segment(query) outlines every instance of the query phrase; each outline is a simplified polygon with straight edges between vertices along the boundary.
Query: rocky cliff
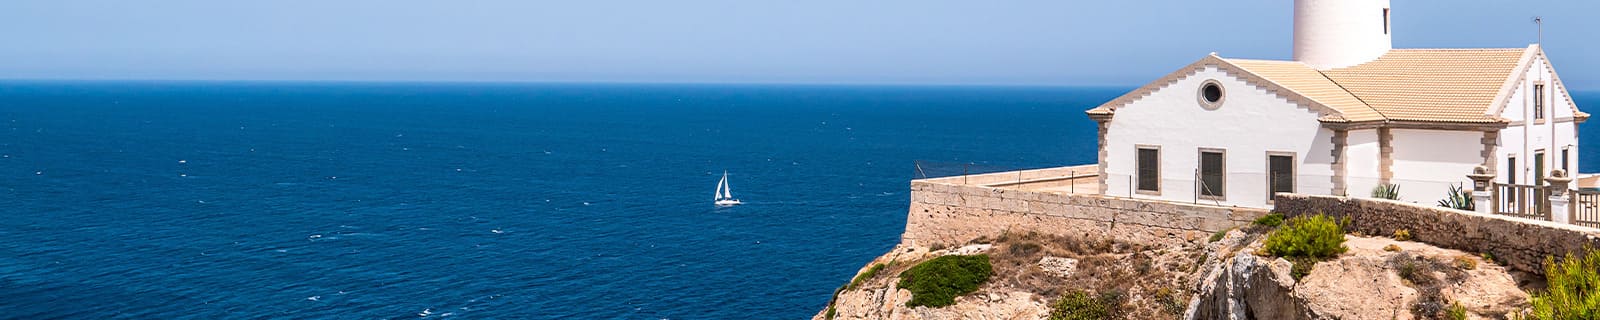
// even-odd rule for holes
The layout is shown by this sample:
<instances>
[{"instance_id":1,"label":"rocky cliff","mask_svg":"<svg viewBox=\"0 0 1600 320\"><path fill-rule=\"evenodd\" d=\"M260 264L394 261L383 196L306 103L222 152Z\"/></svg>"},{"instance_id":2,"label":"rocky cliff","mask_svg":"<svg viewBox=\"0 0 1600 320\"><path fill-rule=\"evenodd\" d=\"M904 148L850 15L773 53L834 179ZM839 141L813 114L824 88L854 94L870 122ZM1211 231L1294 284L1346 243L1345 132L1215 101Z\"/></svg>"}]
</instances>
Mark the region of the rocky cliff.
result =
<instances>
[{"instance_id":1,"label":"rocky cliff","mask_svg":"<svg viewBox=\"0 0 1600 320\"><path fill-rule=\"evenodd\" d=\"M1211 239L1155 245L1120 242L1115 240L1036 234L1003 233L976 238L963 247L933 248L904 244L863 267L855 282L842 287L831 304L813 319L1068 319L1085 316L1133 319L1384 319L1444 318L1455 313L1470 318L1501 318L1526 307L1527 287L1540 285L1531 279L1469 253L1437 248L1422 243L1372 237L1346 236L1350 250L1337 258L1315 263L1308 274L1295 280L1290 261L1255 254L1266 231L1262 228L1245 228ZM946 254L988 254L995 274L975 292L958 297L954 305L943 307L906 307L912 293L898 286L899 274L922 261ZM1063 296L1096 297L1085 302Z\"/></svg>"}]
</instances>

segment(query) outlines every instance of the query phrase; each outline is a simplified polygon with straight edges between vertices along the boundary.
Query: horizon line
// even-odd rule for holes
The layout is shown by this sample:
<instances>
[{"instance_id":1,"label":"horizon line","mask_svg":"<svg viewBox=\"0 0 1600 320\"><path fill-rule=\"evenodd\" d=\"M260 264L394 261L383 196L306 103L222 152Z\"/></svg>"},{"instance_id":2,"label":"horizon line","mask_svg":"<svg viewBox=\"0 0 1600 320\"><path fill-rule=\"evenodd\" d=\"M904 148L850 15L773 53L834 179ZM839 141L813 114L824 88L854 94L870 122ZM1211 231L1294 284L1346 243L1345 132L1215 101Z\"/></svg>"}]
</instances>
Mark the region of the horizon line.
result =
<instances>
[{"instance_id":1,"label":"horizon line","mask_svg":"<svg viewBox=\"0 0 1600 320\"><path fill-rule=\"evenodd\" d=\"M478 80L444 79L435 80L413 79L363 80L353 79L195 79L173 78L169 79L155 78L8 78L0 77L0 83L8 82L15 83L74 83L205 83L234 84L263 83L336 84L453 84L536 85L674 85L697 86L722 85L733 86L814 86L900 87L984 87L1001 88L1005 87L1018 88L1095 88L1135 90L1146 84L1091 84L1049 83L961 82L817 82L795 81L750 81L746 82L726 81L642 81L586 80L561 81L549 80ZM1600 93L1600 87L1569 87L1568 92Z\"/></svg>"},{"instance_id":2,"label":"horizon line","mask_svg":"<svg viewBox=\"0 0 1600 320\"><path fill-rule=\"evenodd\" d=\"M821 81L632 81L610 80L479 80L445 79L432 80L426 79L212 79L190 78L0 78L0 82L36 82L45 83L52 82L63 83L68 82L137 83L332 83L356 84L541 84L580 85L584 84L607 85L781 85L804 86L906 86L949 87L1084 87L1107 88L1136 88L1143 84L1088 84L1029 82L954 82L848 81L835 82Z\"/></svg>"}]
</instances>

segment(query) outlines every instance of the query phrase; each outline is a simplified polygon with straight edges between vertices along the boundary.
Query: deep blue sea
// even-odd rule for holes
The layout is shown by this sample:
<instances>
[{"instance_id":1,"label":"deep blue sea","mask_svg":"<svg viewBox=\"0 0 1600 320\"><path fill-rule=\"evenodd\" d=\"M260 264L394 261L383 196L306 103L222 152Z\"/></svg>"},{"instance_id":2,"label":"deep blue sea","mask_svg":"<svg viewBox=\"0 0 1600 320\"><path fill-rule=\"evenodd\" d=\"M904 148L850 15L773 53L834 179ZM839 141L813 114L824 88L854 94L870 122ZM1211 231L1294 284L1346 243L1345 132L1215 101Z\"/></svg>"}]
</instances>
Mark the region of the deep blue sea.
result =
<instances>
[{"instance_id":1,"label":"deep blue sea","mask_svg":"<svg viewBox=\"0 0 1600 320\"><path fill-rule=\"evenodd\" d=\"M0 288L0 318L277 319L328 318L560 318L701 319L810 317L863 264L897 244L905 217L913 161L978 162L1001 169L1091 163L1095 156L1095 128L1081 111L1118 96L1129 88L802 86L749 85L236 83L194 82L0 82ZM742 206L718 209L711 205L712 191L724 170ZM1600 160L1586 147L1584 164Z\"/></svg>"}]
</instances>

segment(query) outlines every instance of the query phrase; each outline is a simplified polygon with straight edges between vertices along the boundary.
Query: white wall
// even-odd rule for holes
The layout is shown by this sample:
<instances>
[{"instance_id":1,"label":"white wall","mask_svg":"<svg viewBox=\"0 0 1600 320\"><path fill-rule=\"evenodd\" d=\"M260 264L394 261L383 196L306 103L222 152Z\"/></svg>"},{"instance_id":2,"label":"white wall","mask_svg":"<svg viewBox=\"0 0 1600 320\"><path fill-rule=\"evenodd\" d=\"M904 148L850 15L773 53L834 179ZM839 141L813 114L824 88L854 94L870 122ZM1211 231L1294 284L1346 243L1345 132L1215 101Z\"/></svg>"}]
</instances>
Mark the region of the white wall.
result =
<instances>
[{"instance_id":1,"label":"white wall","mask_svg":"<svg viewBox=\"0 0 1600 320\"><path fill-rule=\"evenodd\" d=\"M1159 199L1192 203L1195 199L1195 171L1198 166L1199 147L1226 149L1226 199L1222 204L1265 208L1268 203L1266 165L1268 151L1293 152L1296 156L1297 166L1296 192L1327 195L1331 188L1330 150L1332 134L1317 121L1318 115L1218 70L1213 66L1197 73L1117 110L1106 135L1108 195ZM1136 173L1136 145L1160 145L1162 182L1159 196L1136 194L1131 181ZM1207 110L1198 103L1198 89L1205 80L1218 80L1225 89L1225 100L1217 110Z\"/></svg>"},{"instance_id":2,"label":"white wall","mask_svg":"<svg viewBox=\"0 0 1600 320\"><path fill-rule=\"evenodd\" d=\"M1376 129L1366 129L1348 131L1346 153L1346 177L1347 195L1354 197L1369 197L1372 189L1377 186L1381 178L1380 163L1380 152L1379 137Z\"/></svg>"},{"instance_id":3,"label":"white wall","mask_svg":"<svg viewBox=\"0 0 1600 320\"><path fill-rule=\"evenodd\" d=\"M1393 174L1391 183L1401 185L1400 200L1428 205L1435 204L1439 199L1444 199L1451 184L1456 184L1470 188L1471 181L1465 176L1482 163L1482 143L1483 131L1461 131L1392 129L1393 162L1391 167ZM1371 195L1369 191L1361 196Z\"/></svg>"},{"instance_id":4,"label":"white wall","mask_svg":"<svg viewBox=\"0 0 1600 320\"><path fill-rule=\"evenodd\" d=\"M1517 157L1516 165L1518 184L1530 184L1534 173L1533 155L1538 150L1545 150L1545 177L1550 170L1559 168L1562 148L1569 149L1570 173L1581 172L1578 166L1578 139L1576 126L1570 120L1573 115L1573 102L1553 84L1554 75L1548 70L1548 62L1541 58L1536 58L1534 65L1525 75L1525 80L1516 88L1500 116L1514 122L1511 126L1501 130L1496 154L1496 181L1506 183L1507 158L1513 155ZM1532 121L1533 88L1535 83L1544 83L1546 100L1545 121Z\"/></svg>"}]
</instances>

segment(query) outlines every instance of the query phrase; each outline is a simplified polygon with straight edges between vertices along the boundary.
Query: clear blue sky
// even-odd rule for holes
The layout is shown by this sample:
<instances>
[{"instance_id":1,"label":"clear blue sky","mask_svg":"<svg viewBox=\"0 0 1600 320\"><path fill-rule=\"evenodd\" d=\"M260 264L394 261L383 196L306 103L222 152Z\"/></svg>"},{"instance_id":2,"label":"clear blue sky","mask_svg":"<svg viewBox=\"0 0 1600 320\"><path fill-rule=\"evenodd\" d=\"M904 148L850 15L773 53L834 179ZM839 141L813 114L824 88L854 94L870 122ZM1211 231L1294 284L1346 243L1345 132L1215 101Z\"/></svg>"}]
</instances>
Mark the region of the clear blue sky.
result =
<instances>
[{"instance_id":1,"label":"clear blue sky","mask_svg":"<svg viewBox=\"0 0 1600 320\"><path fill-rule=\"evenodd\" d=\"M776 0L574 1L510 0L446 1L373 0L263 1L176 0L112 1L0 0L0 78L25 79L399 80L502 81L729 82L1139 85L1215 51L1226 57L1288 59L1291 51L1292 0L1192 1L1084 1ZM1396 47L1522 47L1536 40L1533 15L1546 17L1545 47L1565 81L1575 89L1600 89L1600 0L1393 0Z\"/></svg>"}]
</instances>

